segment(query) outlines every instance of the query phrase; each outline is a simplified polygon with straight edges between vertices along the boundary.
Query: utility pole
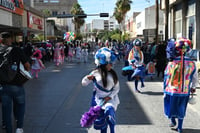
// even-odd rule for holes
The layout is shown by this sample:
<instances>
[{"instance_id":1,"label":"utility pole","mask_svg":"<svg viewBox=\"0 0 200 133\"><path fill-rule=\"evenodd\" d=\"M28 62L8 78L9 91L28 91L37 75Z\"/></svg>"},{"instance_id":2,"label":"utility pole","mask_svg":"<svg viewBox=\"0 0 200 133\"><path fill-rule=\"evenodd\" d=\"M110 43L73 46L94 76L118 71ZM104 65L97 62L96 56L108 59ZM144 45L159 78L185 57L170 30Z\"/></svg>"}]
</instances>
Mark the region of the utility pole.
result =
<instances>
[{"instance_id":1,"label":"utility pole","mask_svg":"<svg viewBox=\"0 0 200 133\"><path fill-rule=\"evenodd\" d=\"M158 32L159 18L159 5L158 0L154 1L156 2L156 26L155 33L156 31L155 35L156 33L155 39L155 43L158 44L158 34L159 36Z\"/></svg>"}]
</instances>

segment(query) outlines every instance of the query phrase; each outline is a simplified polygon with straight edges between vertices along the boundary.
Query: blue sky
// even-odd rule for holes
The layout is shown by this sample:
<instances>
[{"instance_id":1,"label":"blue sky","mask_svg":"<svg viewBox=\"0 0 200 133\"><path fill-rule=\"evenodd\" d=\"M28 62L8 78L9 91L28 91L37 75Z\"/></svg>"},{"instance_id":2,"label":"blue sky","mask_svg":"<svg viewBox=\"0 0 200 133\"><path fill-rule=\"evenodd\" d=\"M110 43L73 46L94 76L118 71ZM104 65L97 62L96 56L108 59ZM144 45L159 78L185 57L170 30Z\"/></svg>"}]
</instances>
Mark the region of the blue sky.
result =
<instances>
[{"instance_id":1,"label":"blue sky","mask_svg":"<svg viewBox=\"0 0 200 133\"><path fill-rule=\"evenodd\" d=\"M78 0L79 3L86 14L94 14L105 13L109 13L110 16L113 15L114 7L115 9L115 4L117 0ZM147 7L155 4L155 0L149 0L151 2L147 2L148 0L133 0L133 3L131 5L131 10L126 14L129 16L131 16L132 12L137 11L142 11ZM92 19L100 19L100 17L96 16L89 16L85 19L87 23L90 23ZM106 19L105 17L104 19Z\"/></svg>"}]
</instances>

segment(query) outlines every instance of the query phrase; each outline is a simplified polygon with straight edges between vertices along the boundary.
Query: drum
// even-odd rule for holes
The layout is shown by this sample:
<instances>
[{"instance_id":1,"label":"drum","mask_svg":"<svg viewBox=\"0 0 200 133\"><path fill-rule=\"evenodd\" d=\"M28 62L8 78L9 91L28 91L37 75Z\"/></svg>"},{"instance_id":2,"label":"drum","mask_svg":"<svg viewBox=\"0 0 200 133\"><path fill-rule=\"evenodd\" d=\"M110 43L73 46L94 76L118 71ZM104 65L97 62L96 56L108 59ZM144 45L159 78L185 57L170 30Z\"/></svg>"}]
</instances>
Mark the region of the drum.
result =
<instances>
[{"instance_id":1,"label":"drum","mask_svg":"<svg viewBox=\"0 0 200 133\"><path fill-rule=\"evenodd\" d=\"M22 63L20 63L19 70L20 68L20 72L18 72L16 76L12 82L15 84L21 85L28 81L28 80L32 79L32 77L30 73L24 69L24 67Z\"/></svg>"}]
</instances>

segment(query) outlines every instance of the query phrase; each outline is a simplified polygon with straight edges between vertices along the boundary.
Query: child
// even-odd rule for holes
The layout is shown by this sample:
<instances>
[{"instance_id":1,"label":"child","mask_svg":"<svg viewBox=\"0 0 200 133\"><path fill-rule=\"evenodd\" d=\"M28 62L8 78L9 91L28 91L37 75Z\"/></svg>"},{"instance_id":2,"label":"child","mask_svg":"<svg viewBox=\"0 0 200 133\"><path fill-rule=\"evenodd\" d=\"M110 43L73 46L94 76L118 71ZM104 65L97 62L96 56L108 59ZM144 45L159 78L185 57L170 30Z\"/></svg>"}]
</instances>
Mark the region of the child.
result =
<instances>
[{"instance_id":1,"label":"child","mask_svg":"<svg viewBox=\"0 0 200 133\"><path fill-rule=\"evenodd\" d=\"M110 128L110 133L115 133L114 126L115 128L115 120L116 122L115 116L115 112L119 103L118 93L120 88L119 87L119 83L118 78L116 73L112 68L112 64L116 58L113 52L107 48L103 47L96 52L95 57L95 63L97 66L96 70L92 71L90 74L85 76L82 80L82 85L85 86L92 82L93 80L95 92L93 93L95 98L93 98L92 105L92 106L99 105L103 102L104 103L102 107L101 114L94 123L94 125L98 124L97 123L97 122L102 121L102 125L97 128L97 126L93 126L96 130L101 130L101 133L107 133L107 128L108 124Z\"/></svg>"},{"instance_id":2,"label":"child","mask_svg":"<svg viewBox=\"0 0 200 133\"><path fill-rule=\"evenodd\" d=\"M38 78L38 74L40 71L40 70L45 68L45 67L42 61L41 62L42 54L41 52L38 48L37 46L35 49L35 51L32 56L32 62L31 69L31 73L33 76L35 72L35 78Z\"/></svg>"}]
</instances>

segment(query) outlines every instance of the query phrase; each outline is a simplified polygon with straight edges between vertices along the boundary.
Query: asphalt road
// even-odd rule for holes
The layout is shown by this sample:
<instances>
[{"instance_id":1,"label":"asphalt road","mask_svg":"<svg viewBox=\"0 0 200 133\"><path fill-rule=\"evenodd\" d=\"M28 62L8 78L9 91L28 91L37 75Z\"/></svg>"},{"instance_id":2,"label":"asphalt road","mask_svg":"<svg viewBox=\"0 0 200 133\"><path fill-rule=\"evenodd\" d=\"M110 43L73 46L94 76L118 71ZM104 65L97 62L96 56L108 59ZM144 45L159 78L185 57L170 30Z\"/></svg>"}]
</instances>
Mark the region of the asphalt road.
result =
<instances>
[{"instance_id":1,"label":"asphalt road","mask_svg":"<svg viewBox=\"0 0 200 133\"><path fill-rule=\"evenodd\" d=\"M86 87L81 87L81 79L94 68L93 59L91 58L89 63L65 63L61 66L57 67L50 63L45 70L44 70L39 74L39 78L28 81L25 85L26 91L26 112L24 124L24 133L100 133L97 131L92 128L80 128L80 121L81 115L89 109L90 101L92 94L92 84ZM177 131L171 130L168 126L169 122L163 113L163 103L162 82L162 78L156 78L152 81L147 77L145 80L145 88L141 89L142 93L141 94L133 92L133 82L127 82L126 78L121 75L121 69L123 66L123 62L117 62L114 68L118 74L121 88L119 94L120 100L120 104L117 111L117 118L116 133L174 133ZM200 112L193 106L189 105L186 118L185 117L183 128L183 133L200 133ZM0 129L0 133L4 133L4 131Z\"/></svg>"}]
</instances>

